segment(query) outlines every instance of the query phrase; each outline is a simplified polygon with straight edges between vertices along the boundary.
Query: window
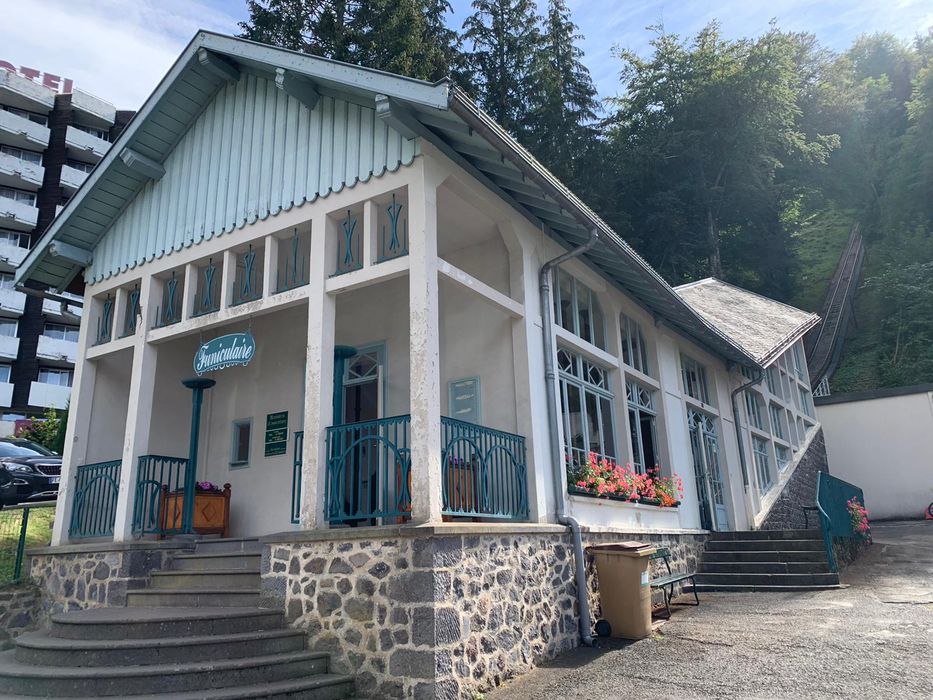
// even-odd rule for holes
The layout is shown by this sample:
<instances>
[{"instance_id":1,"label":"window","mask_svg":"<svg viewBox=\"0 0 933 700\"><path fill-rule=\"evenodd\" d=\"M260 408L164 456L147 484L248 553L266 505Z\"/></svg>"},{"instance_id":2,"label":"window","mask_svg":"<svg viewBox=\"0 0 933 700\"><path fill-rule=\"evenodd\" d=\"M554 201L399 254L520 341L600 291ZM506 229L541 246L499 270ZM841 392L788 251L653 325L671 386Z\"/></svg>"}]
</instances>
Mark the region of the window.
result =
<instances>
[{"instance_id":1,"label":"window","mask_svg":"<svg viewBox=\"0 0 933 700\"><path fill-rule=\"evenodd\" d=\"M795 371L798 378L802 380L804 379L804 369L805 363L801 351L800 343L799 342L792 345L793 360Z\"/></svg>"},{"instance_id":2,"label":"window","mask_svg":"<svg viewBox=\"0 0 933 700\"><path fill-rule=\"evenodd\" d=\"M815 413L810 391L802 386L798 386L800 406L801 410L809 417L813 418Z\"/></svg>"},{"instance_id":3,"label":"window","mask_svg":"<svg viewBox=\"0 0 933 700\"><path fill-rule=\"evenodd\" d=\"M563 328L584 340L605 350L605 326L603 314L596 295L590 289L562 270L558 270L558 283L555 289L554 307L555 311L555 322Z\"/></svg>"},{"instance_id":4,"label":"window","mask_svg":"<svg viewBox=\"0 0 933 700\"><path fill-rule=\"evenodd\" d=\"M613 396L610 390L608 371L565 349L561 348L558 352L558 361L565 448L571 463L577 464L585 461L589 451L613 460L616 456L612 400Z\"/></svg>"},{"instance_id":5,"label":"window","mask_svg":"<svg viewBox=\"0 0 933 700\"><path fill-rule=\"evenodd\" d=\"M44 115L20 109L15 107L0 105L0 110L4 110L38 124L45 126L48 120L46 116Z\"/></svg>"},{"instance_id":6,"label":"window","mask_svg":"<svg viewBox=\"0 0 933 700\"><path fill-rule=\"evenodd\" d=\"M0 197L6 198L32 206L36 206L36 194L32 192L17 190L6 187L0 187Z\"/></svg>"},{"instance_id":7,"label":"window","mask_svg":"<svg viewBox=\"0 0 933 700\"><path fill-rule=\"evenodd\" d=\"M252 419L234 420L232 427L232 443L231 458L230 462L231 466L243 466L248 464L250 455L250 451Z\"/></svg>"},{"instance_id":8,"label":"window","mask_svg":"<svg viewBox=\"0 0 933 700\"><path fill-rule=\"evenodd\" d=\"M72 124L74 128L97 137L98 138L109 142L109 132L108 130L77 124Z\"/></svg>"},{"instance_id":9,"label":"window","mask_svg":"<svg viewBox=\"0 0 933 700\"><path fill-rule=\"evenodd\" d=\"M688 407L688 426L698 490L702 490L699 501L702 526L710 530L715 523L719 528L724 529L729 525L726 521L724 491L720 467L718 439L716 432L715 418ZM709 497L703 494L709 487Z\"/></svg>"},{"instance_id":10,"label":"window","mask_svg":"<svg viewBox=\"0 0 933 700\"><path fill-rule=\"evenodd\" d=\"M475 423L480 423L481 419L480 388L480 381L478 376L450 381L448 385L448 408L450 417L459 420Z\"/></svg>"},{"instance_id":11,"label":"window","mask_svg":"<svg viewBox=\"0 0 933 700\"><path fill-rule=\"evenodd\" d=\"M783 411L779 405L772 403L769 406L769 411L771 423L771 431L773 436L782 440L787 440L786 433L784 426Z\"/></svg>"},{"instance_id":12,"label":"window","mask_svg":"<svg viewBox=\"0 0 933 700\"><path fill-rule=\"evenodd\" d=\"M629 428L631 435L633 455L632 459L633 465L638 472L644 473L647 468L658 464L656 413L654 405L654 392L634 382L628 382L626 388L628 407Z\"/></svg>"},{"instance_id":13,"label":"window","mask_svg":"<svg viewBox=\"0 0 933 700\"><path fill-rule=\"evenodd\" d=\"M68 370L47 368L39 369L38 380L39 383L68 387L72 386L72 371Z\"/></svg>"},{"instance_id":14,"label":"window","mask_svg":"<svg viewBox=\"0 0 933 700\"><path fill-rule=\"evenodd\" d=\"M93 170L94 166L93 164L83 162L71 159L68 159L66 164L70 167L81 171L86 173L90 173Z\"/></svg>"},{"instance_id":15,"label":"window","mask_svg":"<svg viewBox=\"0 0 933 700\"><path fill-rule=\"evenodd\" d=\"M21 232L4 229L0 229L0 242L6 242L15 246L28 249L29 247L29 234Z\"/></svg>"},{"instance_id":16,"label":"window","mask_svg":"<svg viewBox=\"0 0 933 700\"><path fill-rule=\"evenodd\" d=\"M0 365L0 382L5 383L9 383L11 374L11 365Z\"/></svg>"},{"instance_id":17,"label":"window","mask_svg":"<svg viewBox=\"0 0 933 700\"><path fill-rule=\"evenodd\" d=\"M0 319L0 336L11 337L16 337L18 328L18 322L13 319Z\"/></svg>"},{"instance_id":18,"label":"window","mask_svg":"<svg viewBox=\"0 0 933 700\"><path fill-rule=\"evenodd\" d=\"M780 388L780 378L778 370L775 366L771 366L767 370L766 376L768 389L771 394L783 398Z\"/></svg>"},{"instance_id":19,"label":"window","mask_svg":"<svg viewBox=\"0 0 933 700\"><path fill-rule=\"evenodd\" d=\"M768 441L753 436L752 441L754 461L756 469L759 485L760 494L764 494L770 489L773 484L771 472Z\"/></svg>"},{"instance_id":20,"label":"window","mask_svg":"<svg viewBox=\"0 0 933 700\"><path fill-rule=\"evenodd\" d=\"M79 329L75 327L58 324L46 323L44 328L43 335L47 337L74 342L78 340Z\"/></svg>"},{"instance_id":21,"label":"window","mask_svg":"<svg viewBox=\"0 0 933 700\"><path fill-rule=\"evenodd\" d=\"M681 359L684 390L687 395L695 399L704 403L709 403L706 378L705 368L693 359L682 355Z\"/></svg>"},{"instance_id":22,"label":"window","mask_svg":"<svg viewBox=\"0 0 933 700\"><path fill-rule=\"evenodd\" d=\"M747 411L749 424L753 427L763 431L763 425L761 411L761 403L758 394L754 392L748 391L745 394L746 409Z\"/></svg>"},{"instance_id":23,"label":"window","mask_svg":"<svg viewBox=\"0 0 933 700\"><path fill-rule=\"evenodd\" d=\"M12 290L15 286L14 279L14 275L7 273L0 273L0 289L8 289Z\"/></svg>"},{"instance_id":24,"label":"window","mask_svg":"<svg viewBox=\"0 0 933 700\"><path fill-rule=\"evenodd\" d=\"M621 339L623 362L627 365L645 374L650 374L647 356L647 346L639 324L627 316L621 315Z\"/></svg>"},{"instance_id":25,"label":"window","mask_svg":"<svg viewBox=\"0 0 933 700\"><path fill-rule=\"evenodd\" d=\"M37 152L30 151L11 146L4 145L0 144L0 153L6 154L26 162L32 163L40 166L42 162L42 154Z\"/></svg>"},{"instance_id":26,"label":"window","mask_svg":"<svg viewBox=\"0 0 933 700\"><path fill-rule=\"evenodd\" d=\"M790 451L786 447L779 445L775 445L775 452L778 469L783 471L790 463Z\"/></svg>"}]
</instances>

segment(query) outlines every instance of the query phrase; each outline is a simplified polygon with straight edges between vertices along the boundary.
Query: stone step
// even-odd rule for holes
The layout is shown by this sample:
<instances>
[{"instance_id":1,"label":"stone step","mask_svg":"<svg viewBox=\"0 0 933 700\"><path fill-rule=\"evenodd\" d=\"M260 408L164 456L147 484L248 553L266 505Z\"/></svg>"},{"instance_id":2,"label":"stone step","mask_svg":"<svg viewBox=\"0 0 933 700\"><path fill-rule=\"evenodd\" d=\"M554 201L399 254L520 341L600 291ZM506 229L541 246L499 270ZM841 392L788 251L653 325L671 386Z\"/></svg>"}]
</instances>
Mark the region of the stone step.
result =
<instances>
[{"instance_id":1,"label":"stone step","mask_svg":"<svg viewBox=\"0 0 933 700\"><path fill-rule=\"evenodd\" d=\"M703 574L726 573L775 574L818 574L831 573L825 561L819 562L777 562L773 561L757 562L712 562L704 560L700 565L698 571Z\"/></svg>"},{"instance_id":2,"label":"stone step","mask_svg":"<svg viewBox=\"0 0 933 700\"><path fill-rule=\"evenodd\" d=\"M733 540L711 540L706 543L706 551L818 551L823 549L823 540L807 539L797 539L777 540L767 539L745 540L737 539Z\"/></svg>"},{"instance_id":3,"label":"stone step","mask_svg":"<svg viewBox=\"0 0 933 700\"><path fill-rule=\"evenodd\" d=\"M101 667L154 665L266 656L305 650L306 633L301 630L278 629L223 635L217 635L108 640L90 639L67 639L51 636L45 632L31 632L20 635L15 641L15 659L20 663L41 666L71 667L76 666Z\"/></svg>"},{"instance_id":4,"label":"stone step","mask_svg":"<svg viewBox=\"0 0 933 700\"><path fill-rule=\"evenodd\" d=\"M151 590L177 589L250 589L258 591L260 584L260 575L259 570L231 569L232 570L180 571L160 571L152 572L150 579Z\"/></svg>"},{"instance_id":5,"label":"stone step","mask_svg":"<svg viewBox=\"0 0 933 700\"><path fill-rule=\"evenodd\" d=\"M834 585L839 583L838 575L833 573L803 574L790 574L746 573L712 573L696 574L696 585L759 586L811 586Z\"/></svg>"},{"instance_id":6,"label":"stone step","mask_svg":"<svg viewBox=\"0 0 933 700\"><path fill-rule=\"evenodd\" d=\"M278 610L263 609L256 607L173 607L95 608L51 615L50 636L66 639L112 640L125 639L147 639L175 637L235 634L257 631L281 629L285 627L284 614Z\"/></svg>"},{"instance_id":7,"label":"stone step","mask_svg":"<svg viewBox=\"0 0 933 700\"><path fill-rule=\"evenodd\" d=\"M706 550L703 555L703 561L710 562L818 562L826 563L825 551L820 550L770 551L712 551Z\"/></svg>"},{"instance_id":8,"label":"stone step","mask_svg":"<svg viewBox=\"0 0 933 700\"><path fill-rule=\"evenodd\" d=\"M354 695L354 677L327 673L305 678L253 685L200 691L196 693L171 694L171 700L243 700L252 698L302 700L344 700ZM168 695L135 695L133 700L168 700Z\"/></svg>"},{"instance_id":9,"label":"stone step","mask_svg":"<svg viewBox=\"0 0 933 700\"><path fill-rule=\"evenodd\" d=\"M0 654L0 693L50 697L69 696L125 696L151 693L155 690L171 693L258 684L295 679L327 672L328 654L306 651L229 660L215 660L177 664L117 667L61 667L35 666L19 663L11 651Z\"/></svg>"},{"instance_id":10,"label":"stone step","mask_svg":"<svg viewBox=\"0 0 933 700\"><path fill-rule=\"evenodd\" d=\"M714 584L700 584L698 583L695 588L698 593L709 592L795 592L836 590L842 587L840 584L828 585L736 585ZM686 592L692 592L694 587L687 585L685 589Z\"/></svg>"},{"instance_id":11,"label":"stone step","mask_svg":"<svg viewBox=\"0 0 933 700\"><path fill-rule=\"evenodd\" d=\"M799 530L762 530L740 531L710 532L709 541L734 540L796 540L817 539L822 541L822 532L818 529L803 529Z\"/></svg>"},{"instance_id":12,"label":"stone step","mask_svg":"<svg viewBox=\"0 0 933 700\"><path fill-rule=\"evenodd\" d=\"M258 539L254 538L209 538L196 541L195 554L242 552L255 553L262 553L262 546Z\"/></svg>"},{"instance_id":13,"label":"stone step","mask_svg":"<svg viewBox=\"0 0 933 700\"><path fill-rule=\"evenodd\" d=\"M259 571L261 563L261 554L257 552L217 552L205 554L184 554L174 556L170 563L170 569L177 571L205 571L243 569Z\"/></svg>"},{"instance_id":14,"label":"stone step","mask_svg":"<svg viewBox=\"0 0 933 700\"><path fill-rule=\"evenodd\" d=\"M221 588L190 588L186 589L147 589L127 591L127 607L135 607L258 607L260 599L259 591L255 589Z\"/></svg>"}]
</instances>

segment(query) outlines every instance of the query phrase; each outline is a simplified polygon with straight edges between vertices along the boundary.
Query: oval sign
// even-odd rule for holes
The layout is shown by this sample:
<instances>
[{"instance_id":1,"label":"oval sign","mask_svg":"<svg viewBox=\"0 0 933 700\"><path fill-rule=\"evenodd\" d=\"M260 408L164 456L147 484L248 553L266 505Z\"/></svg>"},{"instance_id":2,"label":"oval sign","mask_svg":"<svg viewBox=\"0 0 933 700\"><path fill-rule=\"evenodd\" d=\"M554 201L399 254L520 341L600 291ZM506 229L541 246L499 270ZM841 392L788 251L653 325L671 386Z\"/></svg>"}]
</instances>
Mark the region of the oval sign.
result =
<instances>
[{"instance_id":1,"label":"oval sign","mask_svg":"<svg viewBox=\"0 0 933 700\"><path fill-rule=\"evenodd\" d=\"M247 366L255 354L256 346L255 341L251 333L249 331L220 336L202 344L196 354L193 363L195 372L199 375L237 365Z\"/></svg>"}]
</instances>

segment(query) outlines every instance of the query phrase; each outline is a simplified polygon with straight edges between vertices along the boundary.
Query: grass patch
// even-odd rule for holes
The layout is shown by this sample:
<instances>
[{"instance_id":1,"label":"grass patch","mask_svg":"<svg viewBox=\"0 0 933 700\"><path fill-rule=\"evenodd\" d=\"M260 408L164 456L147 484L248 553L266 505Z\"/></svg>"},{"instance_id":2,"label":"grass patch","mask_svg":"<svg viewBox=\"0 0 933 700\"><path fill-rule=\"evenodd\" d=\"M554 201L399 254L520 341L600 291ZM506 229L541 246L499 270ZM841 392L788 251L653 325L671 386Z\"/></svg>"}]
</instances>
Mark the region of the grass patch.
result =
<instances>
[{"instance_id":1,"label":"grass patch","mask_svg":"<svg viewBox=\"0 0 933 700\"><path fill-rule=\"evenodd\" d=\"M6 585L12 582L14 573L14 568L24 509L14 507L0 511L0 586ZM51 532L55 511L54 504L47 506L40 506L30 507L27 528L25 546L27 548L47 545L51 538Z\"/></svg>"},{"instance_id":2,"label":"grass patch","mask_svg":"<svg viewBox=\"0 0 933 700\"><path fill-rule=\"evenodd\" d=\"M807 217L797 233L793 234L791 244L794 261L794 270L789 303L801 309L816 312L820 311L832 277L849 236L850 230L856 218L854 210L837 210L831 203Z\"/></svg>"}]
</instances>

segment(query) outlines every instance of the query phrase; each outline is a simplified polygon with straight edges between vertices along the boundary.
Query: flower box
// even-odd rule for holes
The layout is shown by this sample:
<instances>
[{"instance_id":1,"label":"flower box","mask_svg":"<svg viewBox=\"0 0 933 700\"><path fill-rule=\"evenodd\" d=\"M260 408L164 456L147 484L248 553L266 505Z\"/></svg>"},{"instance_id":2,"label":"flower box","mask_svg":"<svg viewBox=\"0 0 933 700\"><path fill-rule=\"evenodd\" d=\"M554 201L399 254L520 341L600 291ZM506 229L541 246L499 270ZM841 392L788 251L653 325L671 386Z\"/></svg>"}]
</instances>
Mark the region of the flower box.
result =
<instances>
[{"instance_id":1,"label":"flower box","mask_svg":"<svg viewBox=\"0 0 933 700\"><path fill-rule=\"evenodd\" d=\"M228 482L221 490L210 490L196 489L194 497L194 506L192 518L192 530L198 534L217 534L225 538L229 536L229 509L231 486ZM185 496L184 488L169 493L168 487L163 487L161 501L161 528L160 539L169 531L180 532L182 528Z\"/></svg>"},{"instance_id":2,"label":"flower box","mask_svg":"<svg viewBox=\"0 0 933 700\"><path fill-rule=\"evenodd\" d=\"M633 500L633 499L613 494L600 494L594 493L586 489L570 486L568 490L569 495L582 496L595 499L634 504L647 505L662 508L676 508L680 506L682 502L678 500L668 505L663 505L661 499L655 498L654 499L641 497Z\"/></svg>"}]
</instances>

